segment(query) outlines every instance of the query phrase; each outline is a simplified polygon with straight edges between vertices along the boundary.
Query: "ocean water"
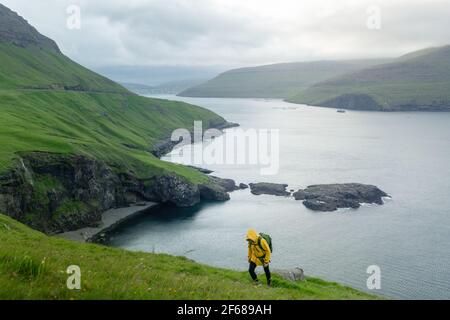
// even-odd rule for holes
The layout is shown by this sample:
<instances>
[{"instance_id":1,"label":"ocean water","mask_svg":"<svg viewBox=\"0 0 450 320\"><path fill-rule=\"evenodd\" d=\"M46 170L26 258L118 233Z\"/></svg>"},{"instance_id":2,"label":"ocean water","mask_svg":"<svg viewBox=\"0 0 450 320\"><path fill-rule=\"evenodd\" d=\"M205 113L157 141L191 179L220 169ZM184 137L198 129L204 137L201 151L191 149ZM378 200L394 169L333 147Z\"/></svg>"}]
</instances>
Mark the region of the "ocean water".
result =
<instances>
[{"instance_id":1,"label":"ocean water","mask_svg":"<svg viewBox=\"0 0 450 320\"><path fill-rule=\"evenodd\" d=\"M279 100L249 99L207 99L167 96L166 98L181 100L213 110L230 121L240 123L242 129L279 129L279 172L274 175L262 176L260 165L234 165L218 164L201 166L214 170L214 175L235 179L237 183L266 182L288 183L291 190L314 184L356 182L374 184L392 196L384 205L364 205L357 210L343 209L331 213L313 212L294 199L267 195L255 196L248 189L231 193L231 200L223 203L205 203L189 209L162 208L132 221L118 230L113 236L110 245L134 250L166 253L185 256L203 263L240 270L247 270L245 233L249 227L272 235L274 248L272 268L302 267L306 274L349 285L362 290L395 298L420 299L450 299L450 113L385 113L354 111L339 113L331 109L290 104ZM369 291L366 284L368 276L367 268L373 265L379 266L381 271L381 289ZM164 157L168 161L178 161L179 150L175 150L172 156Z\"/></svg>"}]
</instances>

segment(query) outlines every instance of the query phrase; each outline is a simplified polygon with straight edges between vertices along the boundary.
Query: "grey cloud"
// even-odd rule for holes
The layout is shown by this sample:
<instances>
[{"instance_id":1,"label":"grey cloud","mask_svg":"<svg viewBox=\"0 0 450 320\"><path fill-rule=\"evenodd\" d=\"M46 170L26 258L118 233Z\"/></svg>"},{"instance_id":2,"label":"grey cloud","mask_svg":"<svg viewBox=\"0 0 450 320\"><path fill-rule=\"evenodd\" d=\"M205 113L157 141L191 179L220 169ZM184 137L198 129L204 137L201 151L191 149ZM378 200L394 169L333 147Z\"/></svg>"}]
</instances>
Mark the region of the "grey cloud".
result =
<instances>
[{"instance_id":1,"label":"grey cloud","mask_svg":"<svg viewBox=\"0 0 450 320\"><path fill-rule=\"evenodd\" d=\"M281 0L275 1L265 0L240 2L236 0L108 0L42 0L36 3L25 0L3 0L4 4L17 11L44 33L56 40L66 54L77 61L92 67L111 65L209 65L238 66L287 61L388 56L394 56L427 46L450 44L450 29L448 23L450 8L447 0L399 0L395 1L381 0L344 0L339 2L324 0L307 1ZM66 6L77 3L82 9L82 30L72 31L65 28ZM373 31L366 29L367 7L377 2L382 10L382 30Z\"/></svg>"}]
</instances>

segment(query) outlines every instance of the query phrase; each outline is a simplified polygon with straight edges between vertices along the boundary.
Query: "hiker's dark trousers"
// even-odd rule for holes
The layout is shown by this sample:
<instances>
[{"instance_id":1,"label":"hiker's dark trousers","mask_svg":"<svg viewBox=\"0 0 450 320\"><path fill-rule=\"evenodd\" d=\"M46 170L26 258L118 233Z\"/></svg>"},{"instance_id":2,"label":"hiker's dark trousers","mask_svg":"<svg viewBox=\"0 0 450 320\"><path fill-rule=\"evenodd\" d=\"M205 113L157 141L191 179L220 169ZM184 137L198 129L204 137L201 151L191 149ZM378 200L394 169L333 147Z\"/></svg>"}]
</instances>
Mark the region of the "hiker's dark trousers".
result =
<instances>
[{"instance_id":1,"label":"hiker's dark trousers","mask_svg":"<svg viewBox=\"0 0 450 320\"><path fill-rule=\"evenodd\" d=\"M255 269L257 265L253 262L250 262L249 267L249 272L253 280L257 281L257 276L255 272ZM264 266L264 270L268 283L270 283L271 278L271 274L270 271L269 266L265 267Z\"/></svg>"}]
</instances>

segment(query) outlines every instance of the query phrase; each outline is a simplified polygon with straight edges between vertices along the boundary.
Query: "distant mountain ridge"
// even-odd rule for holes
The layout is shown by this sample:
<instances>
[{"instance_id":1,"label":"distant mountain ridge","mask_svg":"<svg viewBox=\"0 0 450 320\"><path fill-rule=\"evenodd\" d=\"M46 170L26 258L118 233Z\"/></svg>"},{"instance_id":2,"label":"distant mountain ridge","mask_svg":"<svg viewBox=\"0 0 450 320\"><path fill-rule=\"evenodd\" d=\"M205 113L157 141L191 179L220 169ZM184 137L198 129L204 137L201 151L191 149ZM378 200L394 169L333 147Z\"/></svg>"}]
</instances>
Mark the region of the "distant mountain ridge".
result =
<instances>
[{"instance_id":1,"label":"distant mountain ridge","mask_svg":"<svg viewBox=\"0 0 450 320\"><path fill-rule=\"evenodd\" d=\"M277 64L229 70L206 82L181 92L179 96L194 97L247 98L278 98L294 103L326 107L361 110L392 111L450 111L450 46L444 46L421 49L392 59L302 62Z\"/></svg>"},{"instance_id":2,"label":"distant mountain ridge","mask_svg":"<svg viewBox=\"0 0 450 320\"><path fill-rule=\"evenodd\" d=\"M388 62L388 59L370 59L368 60L319 61L284 63L235 69L227 71L208 81L197 86L188 89L180 93L179 96L194 97L266 98L287 98L295 94L300 90L304 89L315 83L340 75L366 67Z\"/></svg>"},{"instance_id":3,"label":"distant mountain ridge","mask_svg":"<svg viewBox=\"0 0 450 320\"><path fill-rule=\"evenodd\" d=\"M165 82L154 86L150 86L142 84L137 83L121 82L119 83L129 90L137 94L144 95L150 95L173 94L177 94L193 86L197 85L206 81L204 78L203 80L197 79L188 79L184 80Z\"/></svg>"},{"instance_id":4,"label":"distant mountain ridge","mask_svg":"<svg viewBox=\"0 0 450 320\"><path fill-rule=\"evenodd\" d=\"M286 100L290 102L320 106L337 108L388 111L450 111L450 46L434 48L429 48L410 53L400 57L392 62L367 68L317 83Z\"/></svg>"},{"instance_id":5,"label":"distant mountain ridge","mask_svg":"<svg viewBox=\"0 0 450 320\"><path fill-rule=\"evenodd\" d=\"M119 83L126 83L146 85L152 87L156 87L170 83L181 83L196 80L202 80L201 83L212 78L227 69L225 67L215 66L204 66L168 65L118 65L116 66L101 66L94 68L94 71L111 79ZM189 86L193 86L199 84L194 82Z\"/></svg>"}]
</instances>

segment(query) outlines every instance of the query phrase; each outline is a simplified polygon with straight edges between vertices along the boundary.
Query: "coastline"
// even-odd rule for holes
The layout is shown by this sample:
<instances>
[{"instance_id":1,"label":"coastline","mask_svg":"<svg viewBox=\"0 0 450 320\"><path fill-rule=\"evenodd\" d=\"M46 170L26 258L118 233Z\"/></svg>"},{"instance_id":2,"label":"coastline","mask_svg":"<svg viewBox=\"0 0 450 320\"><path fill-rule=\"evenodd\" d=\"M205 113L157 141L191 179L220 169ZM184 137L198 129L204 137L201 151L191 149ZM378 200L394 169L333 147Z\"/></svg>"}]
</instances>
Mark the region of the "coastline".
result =
<instances>
[{"instance_id":1,"label":"coastline","mask_svg":"<svg viewBox=\"0 0 450 320\"><path fill-rule=\"evenodd\" d=\"M150 151L153 155L159 158L160 158L170 153L181 141L173 141L170 137L160 141L160 142L153 146L151 150ZM225 122L220 124L210 126L208 129L215 129L220 130L222 131L229 128L237 127L241 126L237 123L229 122L225 120ZM191 135L193 135L193 132L190 132Z\"/></svg>"},{"instance_id":2,"label":"coastline","mask_svg":"<svg viewBox=\"0 0 450 320\"><path fill-rule=\"evenodd\" d=\"M78 242L84 242L103 243L106 239L108 234L113 231L125 222L133 218L146 213L162 204L155 202L151 202L147 201L140 205L135 204L130 206L111 209L102 212L102 216L101 220L96 227L85 227L71 231L55 234L55 236ZM152 151L153 154L159 158L171 152L178 143L168 139L155 147ZM238 124L226 121L225 123L212 127L217 129L222 130L240 125ZM193 168L201 172L202 168Z\"/></svg>"},{"instance_id":3,"label":"coastline","mask_svg":"<svg viewBox=\"0 0 450 320\"><path fill-rule=\"evenodd\" d=\"M97 227L85 227L73 231L56 234L55 236L68 240L81 243L91 243L104 244L107 240L110 233L114 231L128 221L139 216L146 214L151 214L151 211L158 208L163 203L155 202L143 202L141 205L135 204L125 207L110 209L103 212L101 220ZM310 276L306 277L302 268L298 266L286 269L273 269L272 273L284 280L294 284L298 283L304 286L307 281L314 281L314 279L323 282L324 280ZM165 151L153 155L161 157L172 151L178 142L174 144L167 143L160 149ZM238 124L227 122L225 126L219 129L222 130L233 127L239 126ZM370 294L355 288L344 284L336 284L356 291L359 291L363 294ZM377 299L388 299L390 298L379 296L373 296ZM204 169L190 166L192 168L202 172ZM256 273L261 274L261 269ZM233 190L227 190L228 193Z\"/></svg>"}]
</instances>

